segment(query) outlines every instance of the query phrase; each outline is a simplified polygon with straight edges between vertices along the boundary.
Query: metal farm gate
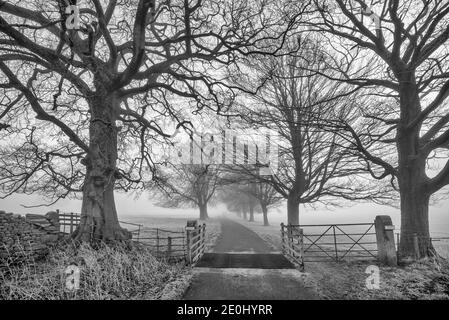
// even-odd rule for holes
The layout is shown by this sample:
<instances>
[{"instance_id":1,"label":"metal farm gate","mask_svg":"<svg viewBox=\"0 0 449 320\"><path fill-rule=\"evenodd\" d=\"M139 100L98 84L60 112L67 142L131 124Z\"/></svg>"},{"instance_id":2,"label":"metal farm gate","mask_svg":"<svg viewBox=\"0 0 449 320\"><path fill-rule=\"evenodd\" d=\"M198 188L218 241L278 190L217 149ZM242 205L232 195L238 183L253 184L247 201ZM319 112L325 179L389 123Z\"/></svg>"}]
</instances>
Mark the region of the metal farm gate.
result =
<instances>
[{"instance_id":1,"label":"metal farm gate","mask_svg":"<svg viewBox=\"0 0 449 320\"><path fill-rule=\"evenodd\" d=\"M283 245L283 252L291 259L299 256L301 262L313 262L336 261L360 259L361 260L373 260L377 259L377 245L375 227L374 223L354 223L352 224L328 224L306 225L287 225L281 224L281 230Z\"/></svg>"}]
</instances>

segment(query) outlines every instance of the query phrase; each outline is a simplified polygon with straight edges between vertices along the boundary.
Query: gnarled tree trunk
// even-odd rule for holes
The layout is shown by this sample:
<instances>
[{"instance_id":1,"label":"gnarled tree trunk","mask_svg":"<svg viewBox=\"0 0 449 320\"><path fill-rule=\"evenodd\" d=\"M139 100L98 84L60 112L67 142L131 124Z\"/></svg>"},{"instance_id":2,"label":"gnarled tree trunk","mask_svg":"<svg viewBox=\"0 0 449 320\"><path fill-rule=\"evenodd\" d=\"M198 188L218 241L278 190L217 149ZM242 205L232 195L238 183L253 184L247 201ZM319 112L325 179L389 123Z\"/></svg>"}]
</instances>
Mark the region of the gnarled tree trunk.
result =
<instances>
[{"instance_id":1,"label":"gnarled tree trunk","mask_svg":"<svg viewBox=\"0 0 449 320\"><path fill-rule=\"evenodd\" d=\"M114 96L102 95L97 95L90 99L91 120L89 130L90 139L89 143L90 151L86 158L83 161L86 167L86 174L83 189L83 196L81 214L81 221L79 226L73 235L76 240L85 241L94 241L99 240L106 241L131 239L131 233L120 227L114 200L114 191L115 181L118 176L116 165L118 155L117 152L117 128L115 123L118 102Z\"/></svg>"},{"instance_id":2,"label":"gnarled tree trunk","mask_svg":"<svg viewBox=\"0 0 449 320\"><path fill-rule=\"evenodd\" d=\"M399 255L401 259L405 259L410 258L414 259L419 257L421 258L429 256L432 251L430 240L428 217L429 205L429 196L423 192L417 190L412 186L406 189L402 188L401 193L401 231L399 251ZM415 240L418 244L418 251L415 247Z\"/></svg>"},{"instance_id":3,"label":"gnarled tree trunk","mask_svg":"<svg viewBox=\"0 0 449 320\"><path fill-rule=\"evenodd\" d=\"M420 132L421 126L417 125L411 128L407 126L417 117L421 110L419 98L415 79L412 73L404 76L403 82L400 93L401 113L401 122L399 125L397 133L397 144L399 167L398 177L400 194L401 214L401 231L399 251L399 255L401 259L421 257L427 257L431 251L428 216L430 193L428 192L426 183L428 179L425 172L426 164L426 155L421 152L419 142ZM416 250L414 238L417 238L419 250Z\"/></svg>"}]
</instances>

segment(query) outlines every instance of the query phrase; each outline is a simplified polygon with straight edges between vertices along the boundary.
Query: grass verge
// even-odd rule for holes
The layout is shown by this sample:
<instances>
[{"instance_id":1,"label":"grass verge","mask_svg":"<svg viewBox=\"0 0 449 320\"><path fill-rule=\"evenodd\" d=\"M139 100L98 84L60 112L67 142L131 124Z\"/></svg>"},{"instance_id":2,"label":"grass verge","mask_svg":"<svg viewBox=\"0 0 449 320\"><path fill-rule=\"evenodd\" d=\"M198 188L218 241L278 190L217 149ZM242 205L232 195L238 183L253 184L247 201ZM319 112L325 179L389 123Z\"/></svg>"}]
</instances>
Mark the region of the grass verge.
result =
<instances>
[{"instance_id":1,"label":"grass verge","mask_svg":"<svg viewBox=\"0 0 449 320\"><path fill-rule=\"evenodd\" d=\"M0 270L0 300L7 300L35 300L62 299L67 300L78 299L87 300L130 299L175 299L180 297L189 280L189 270L183 264L173 265L156 259L147 248L135 245L131 246L123 245L108 246L103 245L95 249L86 243L77 247L72 245L54 248L45 259L37 262L29 261L18 266L7 266ZM75 265L79 267L80 273L78 290L68 290L66 284L70 276L66 274L67 266Z\"/></svg>"}]
</instances>

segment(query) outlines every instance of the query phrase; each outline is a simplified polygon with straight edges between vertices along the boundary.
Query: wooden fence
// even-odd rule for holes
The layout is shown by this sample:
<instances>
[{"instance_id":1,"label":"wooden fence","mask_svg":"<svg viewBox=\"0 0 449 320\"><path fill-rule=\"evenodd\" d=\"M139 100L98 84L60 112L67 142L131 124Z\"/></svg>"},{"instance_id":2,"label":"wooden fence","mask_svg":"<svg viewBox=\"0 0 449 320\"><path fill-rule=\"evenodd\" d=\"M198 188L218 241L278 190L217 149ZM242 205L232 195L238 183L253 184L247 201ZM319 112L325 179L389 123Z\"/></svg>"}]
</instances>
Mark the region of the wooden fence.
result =
<instances>
[{"instance_id":1,"label":"wooden fence","mask_svg":"<svg viewBox=\"0 0 449 320\"><path fill-rule=\"evenodd\" d=\"M440 255L446 258L449 258L449 233L443 232L431 232L430 237L430 242L432 246L436 251ZM416 234L413 234L414 238L415 252L415 258L420 259L419 253L419 249L418 244L421 238ZM396 234L396 239L395 243L397 251L399 255L400 239L400 234L401 230L396 228L395 236Z\"/></svg>"},{"instance_id":2,"label":"wooden fence","mask_svg":"<svg viewBox=\"0 0 449 320\"><path fill-rule=\"evenodd\" d=\"M287 226L281 223L281 228L282 250L283 254L294 264L302 271L304 271L304 251L303 234L303 230L299 226L287 225Z\"/></svg>"},{"instance_id":3,"label":"wooden fence","mask_svg":"<svg viewBox=\"0 0 449 320\"><path fill-rule=\"evenodd\" d=\"M80 215L76 213L59 213L59 211L58 210L59 215L58 215L60 227L62 233L69 234L73 233L80 222Z\"/></svg>"},{"instance_id":4,"label":"wooden fence","mask_svg":"<svg viewBox=\"0 0 449 320\"><path fill-rule=\"evenodd\" d=\"M171 262L176 262L185 261L188 265L193 265L201 258L205 251L206 243L206 224L197 226L196 222L193 227L188 227L178 230L169 230L158 228L149 228L142 225L123 221L119 221L121 225L127 228L133 234L133 240L147 246L156 257L165 259ZM65 234L70 234L75 231L80 222L80 215L77 213L59 213L59 217L60 231Z\"/></svg>"},{"instance_id":5,"label":"wooden fence","mask_svg":"<svg viewBox=\"0 0 449 320\"><path fill-rule=\"evenodd\" d=\"M76 229L80 222L80 214L71 212L72 213L61 213L57 209L60 228L60 232L65 234L69 234L73 233ZM126 226L128 230L132 233L134 239L139 239L141 231L143 225L139 224L131 223L129 222L119 221L120 225Z\"/></svg>"}]
</instances>

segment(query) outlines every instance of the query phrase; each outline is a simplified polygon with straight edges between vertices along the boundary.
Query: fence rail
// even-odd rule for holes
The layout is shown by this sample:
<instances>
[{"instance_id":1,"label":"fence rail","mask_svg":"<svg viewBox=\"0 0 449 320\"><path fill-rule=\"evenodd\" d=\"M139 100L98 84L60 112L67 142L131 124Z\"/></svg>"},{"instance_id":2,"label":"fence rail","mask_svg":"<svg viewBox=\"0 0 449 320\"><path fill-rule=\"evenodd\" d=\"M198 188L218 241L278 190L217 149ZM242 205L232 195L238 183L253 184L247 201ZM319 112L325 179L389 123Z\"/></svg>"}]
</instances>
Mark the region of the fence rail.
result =
<instances>
[{"instance_id":1,"label":"fence rail","mask_svg":"<svg viewBox=\"0 0 449 320\"><path fill-rule=\"evenodd\" d=\"M58 217L60 228L60 232L65 234L69 234L73 233L81 222L81 218L79 213L59 213L58 209ZM139 224L122 221L118 221L122 225L135 227L129 230L132 234L134 239L139 239L141 231L143 225Z\"/></svg>"}]
</instances>

